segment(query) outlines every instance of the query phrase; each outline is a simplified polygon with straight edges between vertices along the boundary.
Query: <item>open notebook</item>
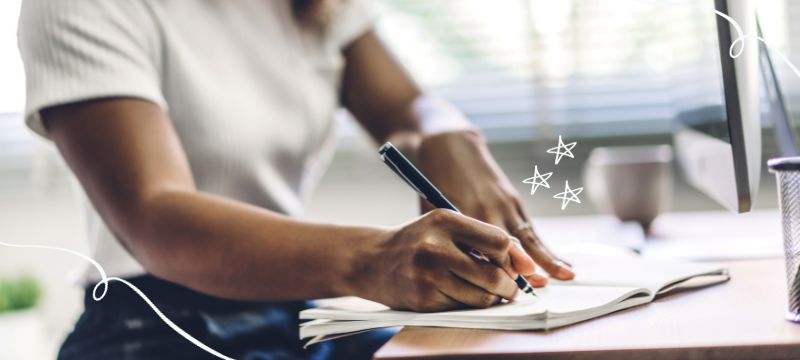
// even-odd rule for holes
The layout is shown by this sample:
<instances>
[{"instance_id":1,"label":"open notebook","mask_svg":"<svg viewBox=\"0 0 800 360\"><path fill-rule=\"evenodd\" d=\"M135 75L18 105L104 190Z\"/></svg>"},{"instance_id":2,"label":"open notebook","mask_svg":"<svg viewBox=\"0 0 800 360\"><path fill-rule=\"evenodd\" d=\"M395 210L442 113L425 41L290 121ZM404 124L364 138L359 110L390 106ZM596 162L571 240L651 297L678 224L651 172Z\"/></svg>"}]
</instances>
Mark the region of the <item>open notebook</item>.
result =
<instances>
[{"instance_id":1,"label":"open notebook","mask_svg":"<svg viewBox=\"0 0 800 360\"><path fill-rule=\"evenodd\" d=\"M552 281L545 288L537 289L536 296L522 294L513 302L501 304L485 309L474 309L429 313L391 310L380 304L357 298L341 298L322 301L319 307L300 312L300 319L313 320L303 323L300 328L300 338L313 338L309 344L363 331L379 328L401 326L424 326L514 330L545 330L576 323L628 308L648 303L658 296L679 289L686 289L716 284L729 280L727 270L715 264L677 262L621 257L590 258L585 256L571 257L577 277L571 281Z\"/></svg>"}]
</instances>

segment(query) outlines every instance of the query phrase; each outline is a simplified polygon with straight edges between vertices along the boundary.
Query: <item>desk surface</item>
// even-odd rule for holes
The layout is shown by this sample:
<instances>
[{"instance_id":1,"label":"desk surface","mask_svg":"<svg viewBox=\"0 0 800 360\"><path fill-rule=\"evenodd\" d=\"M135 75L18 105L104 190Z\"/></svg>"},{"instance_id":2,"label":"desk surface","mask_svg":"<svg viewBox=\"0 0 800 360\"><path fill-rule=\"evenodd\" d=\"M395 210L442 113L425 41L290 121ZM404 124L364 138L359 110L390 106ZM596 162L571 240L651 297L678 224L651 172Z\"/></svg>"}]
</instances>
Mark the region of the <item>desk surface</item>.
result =
<instances>
[{"instance_id":1,"label":"desk surface","mask_svg":"<svg viewBox=\"0 0 800 360\"><path fill-rule=\"evenodd\" d=\"M401 331L375 355L376 359L444 358L483 357L490 358L541 359L685 359L800 359L800 324L794 324L784 320L786 301L784 266L781 259L726 262L733 276L730 282L721 285L674 294L657 300L653 303L574 325L546 332L529 332L409 327Z\"/></svg>"}]
</instances>

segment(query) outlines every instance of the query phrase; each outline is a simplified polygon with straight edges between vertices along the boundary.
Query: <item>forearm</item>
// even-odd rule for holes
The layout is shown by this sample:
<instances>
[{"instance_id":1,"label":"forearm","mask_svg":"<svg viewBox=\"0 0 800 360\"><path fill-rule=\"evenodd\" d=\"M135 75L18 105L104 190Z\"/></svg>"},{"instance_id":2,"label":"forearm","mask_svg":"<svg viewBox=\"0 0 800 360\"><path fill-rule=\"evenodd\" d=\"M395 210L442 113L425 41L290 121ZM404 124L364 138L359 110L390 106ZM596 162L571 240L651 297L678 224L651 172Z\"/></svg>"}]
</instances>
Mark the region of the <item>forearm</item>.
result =
<instances>
[{"instance_id":1,"label":"forearm","mask_svg":"<svg viewBox=\"0 0 800 360\"><path fill-rule=\"evenodd\" d=\"M442 133L462 131L478 132L460 111L442 99L437 97L425 94L372 32L368 32L348 46L344 52L346 59L342 93L342 102L378 143L391 141L405 153L413 157L425 137Z\"/></svg>"},{"instance_id":2,"label":"forearm","mask_svg":"<svg viewBox=\"0 0 800 360\"><path fill-rule=\"evenodd\" d=\"M413 119L408 120L420 124L419 130L415 132L403 131L394 131L387 140L392 142L396 146L415 164L419 164L423 146L429 146L433 142L442 143L438 140L443 140L452 146L451 150L461 149L464 156L473 156L474 152L485 148L485 140L481 132L475 127L454 107L441 99L424 95L414 101L410 106L413 110ZM443 166L448 166L447 162L439 164ZM428 153L429 158L432 153Z\"/></svg>"},{"instance_id":3,"label":"forearm","mask_svg":"<svg viewBox=\"0 0 800 360\"><path fill-rule=\"evenodd\" d=\"M381 143L390 141L415 163L418 161L417 155L420 147L426 138L440 134L467 131L479 136L479 132L458 109L439 97L424 94L383 47L374 35L369 34L358 40L345 52L348 62L345 74L343 103L363 126L376 142Z\"/></svg>"},{"instance_id":4,"label":"forearm","mask_svg":"<svg viewBox=\"0 0 800 360\"><path fill-rule=\"evenodd\" d=\"M51 108L42 112L47 130L104 221L127 249L150 273L212 295L236 299L263 300L303 299L350 294L356 289L350 280L357 271L358 262L368 258L359 253L384 232L377 229L340 227L303 223L264 209L197 191L190 167L178 137L165 114L155 105L146 101L125 98L90 101Z\"/></svg>"},{"instance_id":5,"label":"forearm","mask_svg":"<svg viewBox=\"0 0 800 360\"><path fill-rule=\"evenodd\" d=\"M126 231L125 243L146 269L155 275L211 295L240 300L289 300L354 295L353 280L368 243L378 241L386 232L377 228L349 227L306 223L250 205L199 192L179 191L166 191L144 202L139 208L137 228Z\"/></svg>"}]
</instances>

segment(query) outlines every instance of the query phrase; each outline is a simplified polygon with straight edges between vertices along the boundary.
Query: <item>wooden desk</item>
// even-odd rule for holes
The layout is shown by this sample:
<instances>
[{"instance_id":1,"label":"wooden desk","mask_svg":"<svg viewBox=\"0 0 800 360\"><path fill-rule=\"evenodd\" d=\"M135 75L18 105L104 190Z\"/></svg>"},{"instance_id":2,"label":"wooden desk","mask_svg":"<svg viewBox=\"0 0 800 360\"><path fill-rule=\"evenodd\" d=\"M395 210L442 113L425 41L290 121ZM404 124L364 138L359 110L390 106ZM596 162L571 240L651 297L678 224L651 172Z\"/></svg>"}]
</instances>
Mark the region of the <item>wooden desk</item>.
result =
<instances>
[{"instance_id":1,"label":"wooden desk","mask_svg":"<svg viewBox=\"0 0 800 360\"><path fill-rule=\"evenodd\" d=\"M523 332L409 327L404 329L375 354L376 359L402 359L485 358L598 360L609 359L734 359L800 359L800 325L783 320L786 307L786 292L783 259L728 262L732 277L730 282L712 287L672 295L658 300L653 303L548 332Z\"/></svg>"}]
</instances>

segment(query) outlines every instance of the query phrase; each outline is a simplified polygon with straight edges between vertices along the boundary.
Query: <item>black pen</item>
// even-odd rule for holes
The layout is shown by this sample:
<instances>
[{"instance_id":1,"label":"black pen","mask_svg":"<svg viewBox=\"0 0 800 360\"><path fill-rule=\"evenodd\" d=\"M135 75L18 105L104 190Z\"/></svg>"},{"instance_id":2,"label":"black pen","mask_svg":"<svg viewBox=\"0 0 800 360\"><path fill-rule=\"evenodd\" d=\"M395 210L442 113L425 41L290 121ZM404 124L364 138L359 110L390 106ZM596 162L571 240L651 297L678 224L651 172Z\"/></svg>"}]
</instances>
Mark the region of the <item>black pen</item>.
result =
<instances>
[{"instance_id":1,"label":"black pen","mask_svg":"<svg viewBox=\"0 0 800 360\"><path fill-rule=\"evenodd\" d=\"M379 148L379 153L382 160L389 167L421 196L437 208L449 209L456 212L460 212L411 162L406 156L389 141ZM518 275L515 281L518 287L525 293L534 295L534 289L526 279L522 275ZM484 259L488 259L486 256L475 250L471 250L473 254Z\"/></svg>"}]
</instances>

